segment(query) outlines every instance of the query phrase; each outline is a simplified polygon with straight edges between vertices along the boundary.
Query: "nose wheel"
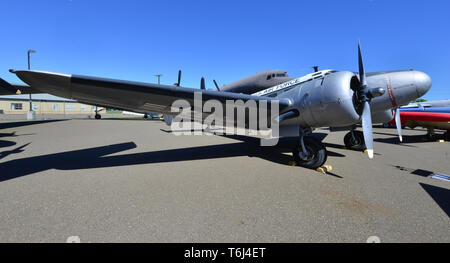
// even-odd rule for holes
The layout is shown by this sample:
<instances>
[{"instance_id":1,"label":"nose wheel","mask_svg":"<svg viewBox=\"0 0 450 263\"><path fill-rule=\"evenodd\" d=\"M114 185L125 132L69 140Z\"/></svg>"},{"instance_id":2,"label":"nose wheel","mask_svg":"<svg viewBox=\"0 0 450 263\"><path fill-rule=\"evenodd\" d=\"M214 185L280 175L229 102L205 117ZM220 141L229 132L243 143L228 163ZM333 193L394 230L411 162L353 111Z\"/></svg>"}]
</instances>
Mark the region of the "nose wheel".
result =
<instances>
[{"instance_id":1,"label":"nose wheel","mask_svg":"<svg viewBox=\"0 0 450 263\"><path fill-rule=\"evenodd\" d=\"M344 138L344 142L345 146L349 149L358 151L362 151L366 149L365 141L364 140L364 136L362 132L360 131L352 131L348 133L347 133Z\"/></svg>"},{"instance_id":2,"label":"nose wheel","mask_svg":"<svg viewBox=\"0 0 450 263\"><path fill-rule=\"evenodd\" d=\"M327 157L327 153L326 149L322 143L318 140L312 137L304 136L303 139L303 147L302 145L301 138L293 150L293 156L296 163L300 166L311 169L316 169L322 166L326 161Z\"/></svg>"}]
</instances>

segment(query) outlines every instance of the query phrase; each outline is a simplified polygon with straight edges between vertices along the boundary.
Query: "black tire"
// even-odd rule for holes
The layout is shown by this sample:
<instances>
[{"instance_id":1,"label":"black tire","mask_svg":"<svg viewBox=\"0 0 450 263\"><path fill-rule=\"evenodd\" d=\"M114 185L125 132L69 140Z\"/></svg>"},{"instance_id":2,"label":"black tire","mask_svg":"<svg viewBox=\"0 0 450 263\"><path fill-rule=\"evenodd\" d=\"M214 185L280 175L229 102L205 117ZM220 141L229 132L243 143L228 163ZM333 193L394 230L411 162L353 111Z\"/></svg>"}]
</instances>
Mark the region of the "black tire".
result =
<instances>
[{"instance_id":1,"label":"black tire","mask_svg":"<svg viewBox=\"0 0 450 263\"><path fill-rule=\"evenodd\" d=\"M354 131L355 142L352 137L351 132L347 133L344 138L344 143L347 148L353 150L358 151L362 151L366 149L365 141L364 140L364 136L362 132L360 131Z\"/></svg>"},{"instance_id":2,"label":"black tire","mask_svg":"<svg viewBox=\"0 0 450 263\"><path fill-rule=\"evenodd\" d=\"M95 119L101 119L101 115L100 114L96 114L95 117Z\"/></svg>"},{"instance_id":3,"label":"black tire","mask_svg":"<svg viewBox=\"0 0 450 263\"><path fill-rule=\"evenodd\" d=\"M428 141L432 142L437 140L436 134L431 134L427 133L425 136L425 139Z\"/></svg>"},{"instance_id":4,"label":"black tire","mask_svg":"<svg viewBox=\"0 0 450 263\"><path fill-rule=\"evenodd\" d=\"M298 141L293 151L293 156L296 163L300 166L311 169L316 169L322 166L326 162L327 158L327 153L326 149L322 143L316 139L311 137L304 137L304 143L306 148L310 155L309 155L307 160L303 160L299 155L302 150L301 146L300 141Z\"/></svg>"}]
</instances>

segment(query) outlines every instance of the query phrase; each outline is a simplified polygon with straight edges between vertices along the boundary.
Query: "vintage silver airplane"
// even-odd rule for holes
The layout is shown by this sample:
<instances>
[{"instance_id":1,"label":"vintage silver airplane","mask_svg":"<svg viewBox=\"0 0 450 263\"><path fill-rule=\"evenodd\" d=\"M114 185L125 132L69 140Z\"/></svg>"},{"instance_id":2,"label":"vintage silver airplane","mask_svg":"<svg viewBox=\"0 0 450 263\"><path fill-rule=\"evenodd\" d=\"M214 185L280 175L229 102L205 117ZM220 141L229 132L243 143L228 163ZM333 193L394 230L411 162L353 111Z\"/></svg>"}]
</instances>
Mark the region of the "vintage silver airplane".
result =
<instances>
[{"instance_id":1,"label":"vintage silver airplane","mask_svg":"<svg viewBox=\"0 0 450 263\"><path fill-rule=\"evenodd\" d=\"M298 165L314 169L323 165L328 157L324 144L310 135L315 128L329 127L333 130L341 129L350 130L343 141L353 149L367 148L368 157L373 159L372 120L382 123L393 118L392 110L424 95L431 88L431 78L423 72L411 70L369 73L365 74L360 46L358 43L359 75L349 71L324 70L315 72L299 78L290 79L273 87L267 88L263 85L244 92L243 88L227 89L209 90L204 89L204 81L201 89L181 87L179 77L177 85L162 85L85 76L30 70L10 70L34 90L76 100L83 103L97 105L143 113L154 112L166 115L175 115L171 110L172 103L179 99L183 99L194 105L194 95L200 91L204 103L209 100L216 100L225 107L227 100L255 101L257 104L277 101L279 113L275 120L280 126L280 136L298 136L298 141L293 147L293 156ZM0 86L10 90L25 87L12 85L2 80ZM362 132L354 131L357 123L362 123ZM273 110L269 106L268 115ZM266 81L271 80L267 74ZM287 78L286 74L280 78Z\"/></svg>"}]
</instances>

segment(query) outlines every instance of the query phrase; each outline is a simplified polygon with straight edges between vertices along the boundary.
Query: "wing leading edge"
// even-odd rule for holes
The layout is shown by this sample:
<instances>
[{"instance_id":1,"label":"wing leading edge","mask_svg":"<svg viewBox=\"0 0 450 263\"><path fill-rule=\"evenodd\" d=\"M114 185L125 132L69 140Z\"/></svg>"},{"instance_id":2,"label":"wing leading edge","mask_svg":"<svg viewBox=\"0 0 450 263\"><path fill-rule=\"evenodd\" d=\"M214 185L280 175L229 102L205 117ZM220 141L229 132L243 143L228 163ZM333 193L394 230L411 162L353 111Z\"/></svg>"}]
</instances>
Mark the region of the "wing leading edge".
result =
<instances>
[{"instance_id":1,"label":"wing leading edge","mask_svg":"<svg viewBox=\"0 0 450 263\"><path fill-rule=\"evenodd\" d=\"M194 97L196 93L201 93L202 97L202 106L209 100L214 100L219 102L225 110L227 101L231 101L242 100L244 103L250 100L255 101L258 109L261 102L267 102L268 115L272 109L270 107L272 101L278 101L280 114L287 111L292 107L292 100L285 98L274 98L221 91L194 89L190 88L155 84L86 76L76 75L71 75L41 71L25 70L13 71L19 78L32 87L47 93L62 97L76 100L83 103L103 106L145 113L146 112L153 112L165 114L171 114L171 106L177 100L185 100L194 106Z\"/></svg>"}]
</instances>

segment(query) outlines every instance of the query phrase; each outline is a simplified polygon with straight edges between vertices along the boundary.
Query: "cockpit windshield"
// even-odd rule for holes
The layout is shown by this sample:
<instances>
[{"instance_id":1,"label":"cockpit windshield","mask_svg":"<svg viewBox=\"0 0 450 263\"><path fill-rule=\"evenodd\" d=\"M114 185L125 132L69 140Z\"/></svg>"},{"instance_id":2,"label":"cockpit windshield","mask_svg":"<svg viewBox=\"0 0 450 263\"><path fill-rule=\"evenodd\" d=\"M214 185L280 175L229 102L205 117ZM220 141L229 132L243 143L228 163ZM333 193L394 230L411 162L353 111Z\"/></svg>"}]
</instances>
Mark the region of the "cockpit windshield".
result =
<instances>
[{"instance_id":1,"label":"cockpit windshield","mask_svg":"<svg viewBox=\"0 0 450 263\"><path fill-rule=\"evenodd\" d=\"M273 74L267 75L267 80L269 80L273 78L286 77L287 77L287 74L285 73L276 73L278 74Z\"/></svg>"}]
</instances>

